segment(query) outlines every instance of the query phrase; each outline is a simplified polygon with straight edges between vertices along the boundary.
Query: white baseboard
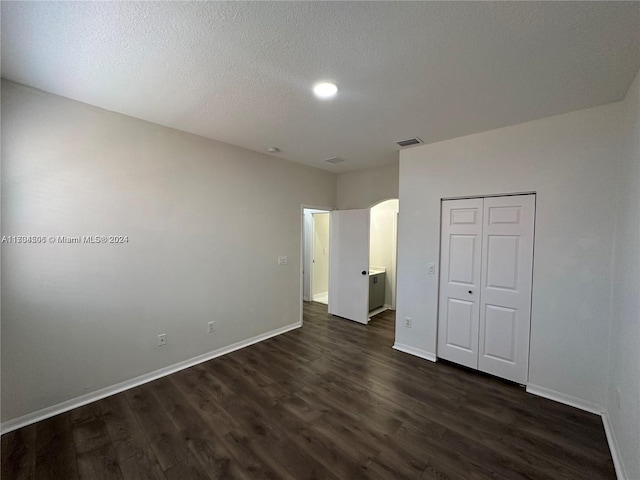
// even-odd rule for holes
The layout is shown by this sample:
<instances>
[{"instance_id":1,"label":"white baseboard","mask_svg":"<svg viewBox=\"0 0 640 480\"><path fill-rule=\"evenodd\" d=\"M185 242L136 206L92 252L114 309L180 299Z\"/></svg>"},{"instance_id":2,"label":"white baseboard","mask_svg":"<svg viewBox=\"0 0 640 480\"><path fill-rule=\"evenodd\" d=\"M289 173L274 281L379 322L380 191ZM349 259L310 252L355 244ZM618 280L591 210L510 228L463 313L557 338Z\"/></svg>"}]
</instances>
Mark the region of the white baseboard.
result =
<instances>
[{"instance_id":1,"label":"white baseboard","mask_svg":"<svg viewBox=\"0 0 640 480\"><path fill-rule=\"evenodd\" d=\"M571 406L601 416L608 444L613 461L617 479L620 480L630 480L625 469L620 451L608 413L603 407L597 404L549 389L530 384L526 388L526 392L539 396Z\"/></svg>"},{"instance_id":2,"label":"white baseboard","mask_svg":"<svg viewBox=\"0 0 640 480\"><path fill-rule=\"evenodd\" d=\"M323 292L315 294L312 295L312 299L315 301L319 299L323 300L326 296L328 299L328 292Z\"/></svg>"},{"instance_id":3,"label":"white baseboard","mask_svg":"<svg viewBox=\"0 0 640 480\"><path fill-rule=\"evenodd\" d=\"M398 343L393 344L393 349L425 359L433 362L437 362L437 356L433 353L429 352L413 347Z\"/></svg>"},{"instance_id":4,"label":"white baseboard","mask_svg":"<svg viewBox=\"0 0 640 480\"><path fill-rule=\"evenodd\" d=\"M368 312L368 320L369 320L376 315L385 311L389 309L385 306L383 306L378 308L377 308Z\"/></svg>"},{"instance_id":5,"label":"white baseboard","mask_svg":"<svg viewBox=\"0 0 640 480\"><path fill-rule=\"evenodd\" d=\"M224 355L270 338L301 327L303 322L298 322L233 344L154 371L84 395L59 403L5 422L0 423L0 434L4 434L17 429L46 419L73 409L141 385L220 356Z\"/></svg>"},{"instance_id":6,"label":"white baseboard","mask_svg":"<svg viewBox=\"0 0 640 480\"><path fill-rule=\"evenodd\" d=\"M623 462L618 443L616 439L612 425L607 411L605 410L602 414L602 418L607 440L609 446L613 461L617 479L620 480L630 480Z\"/></svg>"},{"instance_id":7,"label":"white baseboard","mask_svg":"<svg viewBox=\"0 0 640 480\"><path fill-rule=\"evenodd\" d=\"M543 397L555 401L592 413L599 415L602 415L604 410L602 406L573 396L535 385L529 383L526 387L527 393Z\"/></svg>"}]
</instances>

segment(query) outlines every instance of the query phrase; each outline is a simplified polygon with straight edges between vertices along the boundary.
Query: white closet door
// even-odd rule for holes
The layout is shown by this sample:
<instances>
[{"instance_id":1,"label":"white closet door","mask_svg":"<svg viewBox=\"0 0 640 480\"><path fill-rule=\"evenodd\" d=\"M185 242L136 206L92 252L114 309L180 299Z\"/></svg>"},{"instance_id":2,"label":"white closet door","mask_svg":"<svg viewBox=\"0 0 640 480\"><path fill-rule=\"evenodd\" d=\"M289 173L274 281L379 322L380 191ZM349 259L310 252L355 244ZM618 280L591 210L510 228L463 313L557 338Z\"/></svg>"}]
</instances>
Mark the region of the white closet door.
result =
<instances>
[{"instance_id":1,"label":"white closet door","mask_svg":"<svg viewBox=\"0 0 640 480\"><path fill-rule=\"evenodd\" d=\"M503 197L488 197L484 199L484 222L483 233L479 349L478 369L482 371L523 384L527 382L528 371L534 229L535 203L535 194Z\"/></svg>"},{"instance_id":2,"label":"white closet door","mask_svg":"<svg viewBox=\"0 0 640 480\"><path fill-rule=\"evenodd\" d=\"M366 324L368 320L369 290L369 270L370 212L368 208L358 210L338 210L330 212L330 243L329 302L328 309L329 313L361 323Z\"/></svg>"},{"instance_id":3,"label":"white closet door","mask_svg":"<svg viewBox=\"0 0 640 480\"><path fill-rule=\"evenodd\" d=\"M483 204L483 198L442 201L441 252L438 343L438 357L473 368L478 367L478 329L480 281Z\"/></svg>"}]
</instances>

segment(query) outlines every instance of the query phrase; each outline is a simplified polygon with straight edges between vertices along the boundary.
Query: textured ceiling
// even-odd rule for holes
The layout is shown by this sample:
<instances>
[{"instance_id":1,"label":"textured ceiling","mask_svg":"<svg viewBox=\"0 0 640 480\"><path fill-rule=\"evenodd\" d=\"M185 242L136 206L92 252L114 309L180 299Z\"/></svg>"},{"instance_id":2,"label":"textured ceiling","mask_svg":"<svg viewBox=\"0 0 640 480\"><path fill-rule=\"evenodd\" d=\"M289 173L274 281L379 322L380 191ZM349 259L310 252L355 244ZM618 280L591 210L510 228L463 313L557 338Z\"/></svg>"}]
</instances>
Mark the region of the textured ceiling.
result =
<instances>
[{"instance_id":1,"label":"textured ceiling","mask_svg":"<svg viewBox=\"0 0 640 480\"><path fill-rule=\"evenodd\" d=\"M387 163L397 158L396 141L416 135L427 143L552 115L621 100L640 65L640 2L176 2L2 2L2 77L103 108L261 152L274 145L282 150L277 156L339 173ZM334 80L340 89L335 100L319 101L310 94L313 83L321 79ZM346 160L333 166L323 160L338 155Z\"/></svg>"}]
</instances>

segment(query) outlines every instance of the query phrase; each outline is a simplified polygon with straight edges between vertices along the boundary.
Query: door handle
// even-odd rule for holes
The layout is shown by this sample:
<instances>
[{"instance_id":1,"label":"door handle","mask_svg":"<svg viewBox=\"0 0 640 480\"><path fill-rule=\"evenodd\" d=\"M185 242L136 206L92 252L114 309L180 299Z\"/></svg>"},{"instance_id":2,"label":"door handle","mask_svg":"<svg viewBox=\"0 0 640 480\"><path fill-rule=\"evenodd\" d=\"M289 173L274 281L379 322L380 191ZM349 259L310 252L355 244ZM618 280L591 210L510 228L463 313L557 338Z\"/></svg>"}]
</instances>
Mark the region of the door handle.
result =
<instances>
[{"instance_id":1,"label":"door handle","mask_svg":"<svg viewBox=\"0 0 640 480\"><path fill-rule=\"evenodd\" d=\"M366 275L368 273L366 271L362 271L362 275Z\"/></svg>"},{"instance_id":2,"label":"door handle","mask_svg":"<svg viewBox=\"0 0 640 480\"><path fill-rule=\"evenodd\" d=\"M471 290L468 291L469 294L473 294L473 291Z\"/></svg>"}]
</instances>

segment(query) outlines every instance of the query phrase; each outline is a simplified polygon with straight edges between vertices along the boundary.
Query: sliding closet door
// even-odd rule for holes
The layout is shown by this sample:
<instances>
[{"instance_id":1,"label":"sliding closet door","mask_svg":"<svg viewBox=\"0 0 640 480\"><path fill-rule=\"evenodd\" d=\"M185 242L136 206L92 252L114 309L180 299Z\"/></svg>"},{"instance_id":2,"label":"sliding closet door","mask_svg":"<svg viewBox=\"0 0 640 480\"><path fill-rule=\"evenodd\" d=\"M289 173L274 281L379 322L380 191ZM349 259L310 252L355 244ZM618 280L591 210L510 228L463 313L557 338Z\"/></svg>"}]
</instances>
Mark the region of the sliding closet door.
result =
<instances>
[{"instance_id":1,"label":"sliding closet door","mask_svg":"<svg viewBox=\"0 0 640 480\"><path fill-rule=\"evenodd\" d=\"M438 357L473 368L478 367L478 328L482 236L483 198L442 201L441 256L438 343Z\"/></svg>"},{"instance_id":2,"label":"sliding closet door","mask_svg":"<svg viewBox=\"0 0 640 480\"><path fill-rule=\"evenodd\" d=\"M488 197L484 199L484 222L482 238L482 274L480 298L479 355L478 364L479 370L523 384L527 382L528 370L532 280L535 201L535 194L503 197Z\"/></svg>"}]
</instances>

